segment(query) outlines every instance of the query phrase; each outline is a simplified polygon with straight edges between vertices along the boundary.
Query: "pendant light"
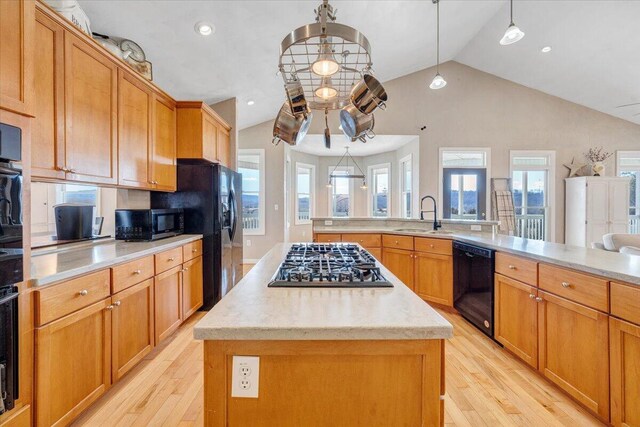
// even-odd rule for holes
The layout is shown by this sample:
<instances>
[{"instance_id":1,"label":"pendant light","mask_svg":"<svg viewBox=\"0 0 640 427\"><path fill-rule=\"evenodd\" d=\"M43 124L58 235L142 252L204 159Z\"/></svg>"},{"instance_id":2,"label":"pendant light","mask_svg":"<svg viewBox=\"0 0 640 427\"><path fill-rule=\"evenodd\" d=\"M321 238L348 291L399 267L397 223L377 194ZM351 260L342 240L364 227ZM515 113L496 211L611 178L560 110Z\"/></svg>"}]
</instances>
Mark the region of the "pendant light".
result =
<instances>
[{"instance_id":1,"label":"pendant light","mask_svg":"<svg viewBox=\"0 0 640 427\"><path fill-rule=\"evenodd\" d=\"M314 92L316 96L322 99L327 100L336 97L339 92L333 87L331 77L323 77L321 80L321 84Z\"/></svg>"},{"instance_id":2,"label":"pendant light","mask_svg":"<svg viewBox=\"0 0 640 427\"><path fill-rule=\"evenodd\" d=\"M514 23L513 18L513 0L510 0L510 24L500 42L501 45L509 45L517 42L521 40L526 34L518 28Z\"/></svg>"},{"instance_id":3,"label":"pendant light","mask_svg":"<svg viewBox=\"0 0 640 427\"><path fill-rule=\"evenodd\" d=\"M433 0L437 7L437 63L436 74L429 87L434 90L440 89L446 86L447 83L445 79L440 75L439 70L439 11L439 6L440 0Z\"/></svg>"},{"instance_id":4,"label":"pendant light","mask_svg":"<svg viewBox=\"0 0 640 427\"><path fill-rule=\"evenodd\" d=\"M339 71L340 67L334 56L331 43L325 39L325 42L320 45L320 51L317 60L312 64L311 68L314 73L320 76L326 77L335 74Z\"/></svg>"}]
</instances>

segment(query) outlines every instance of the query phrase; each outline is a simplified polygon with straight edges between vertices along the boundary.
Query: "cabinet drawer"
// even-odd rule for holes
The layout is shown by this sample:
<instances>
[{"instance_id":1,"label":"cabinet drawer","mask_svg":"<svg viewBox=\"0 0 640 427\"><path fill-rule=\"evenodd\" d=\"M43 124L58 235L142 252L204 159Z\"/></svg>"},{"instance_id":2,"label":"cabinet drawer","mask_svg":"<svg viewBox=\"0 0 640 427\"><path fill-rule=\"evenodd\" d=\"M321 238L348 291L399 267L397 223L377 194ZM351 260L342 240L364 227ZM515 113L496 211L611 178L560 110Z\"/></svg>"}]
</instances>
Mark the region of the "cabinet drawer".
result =
<instances>
[{"instance_id":1,"label":"cabinet drawer","mask_svg":"<svg viewBox=\"0 0 640 427\"><path fill-rule=\"evenodd\" d=\"M539 287L547 291L604 312L608 312L608 283L606 280L571 270L544 264L540 264L539 269Z\"/></svg>"},{"instance_id":2,"label":"cabinet drawer","mask_svg":"<svg viewBox=\"0 0 640 427\"><path fill-rule=\"evenodd\" d=\"M610 303L611 304L610 313L613 315L633 323L640 325L640 286L625 285L613 282L611 282L610 295L611 300Z\"/></svg>"},{"instance_id":3,"label":"cabinet drawer","mask_svg":"<svg viewBox=\"0 0 640 427\"><path fill-rule=\"evenodd\" d=\"M94 303L110 296L110 274L109 270L102 270L97 272L61 283L44 289L35 291L36 303L36 322L37 326L41 326Z\"/></svg>"},{"instance_id":4,"label":"cabinet drawer","mask_svg":"<svg viewBox=\"0 0 640 427\"><path fill-rule=\"evenodd\" d=\"M395 235L391 235L383 234L382 239L383 247L409 250L413 250L413 243L414 245L413 237L409 236Z\"/></svg>"},{"instance_id":5,"label":"cabinet drawer","mask_svg":"<svg viewBox=\"0 0 640 427\"><path fill-rule=\"evenodd\" d=\"M495 271L503 275L520 281L532 285L536 286L538 282L538 267L537 262L497 251L495 261Z\"/></svg>"},{"instance_id":6,"label":"cabinet drawer","mask_svg":"<svg viewBox=\"0 0 640 427\"><path fill-rule=\"evenodd\" d=\"M445 255L452 255L452 244L451 240L429 238L415 237L414 242L416 251Z\"/></svg>"},{"instance_id":7,"label":"cabinet drawer","mask_svg":"<svg viewBox=\"0 0 640 427\"><path fill-rule=\"evenodd\" d=\"M111 268L112 286L112 293L116 293L136 284L141 282L154 276L154 260L153 256L148 256Z\"/></svg>"},{"instance_id":8,"label":"cabinet drawer","mask_svg":"<svg viewBox=\"0 0 640 427\"><path fill-rule=\"evenodd\" d=\"M157 275L172 268L182 264L183 260L183 251L182 247L178 247L173 249L165 251L155 255L155 274Z\"/></svg>"},{"instance_id":9,"label":"cabinet drawer","mask_svg":"<svg viewBox=\"0 0 640 427\"><path fill-rule=\"evenodd\" d=\"M197 241L191 242L186 244L182 247L183 257L183 262L186 262L198 256L202 255L202 239Z\"/></svg>"},{"instance_id":10,"label":"cabinet drawer","mask_svg":"<svg viewBox=\"0 0 640 427\"><path fill-rule=\"evenodd\" d=\"M329 233L320 233L316 234L316 242L319 243L330 243L341 242L341 234Z\"/></svg>"},{"instance_id":11,"label":"cabinet drawer","mask_svg":"<svg viewBox=\"0 0 640 427\"><path fill-rule=\"evenodd\" d=\"M349 242L361 244L360 245L365 248L377 248L381 247L381 234L360 234L352 233L350 234L343 234L341 240L345 242Z\"/></svg>"}]
</instances>

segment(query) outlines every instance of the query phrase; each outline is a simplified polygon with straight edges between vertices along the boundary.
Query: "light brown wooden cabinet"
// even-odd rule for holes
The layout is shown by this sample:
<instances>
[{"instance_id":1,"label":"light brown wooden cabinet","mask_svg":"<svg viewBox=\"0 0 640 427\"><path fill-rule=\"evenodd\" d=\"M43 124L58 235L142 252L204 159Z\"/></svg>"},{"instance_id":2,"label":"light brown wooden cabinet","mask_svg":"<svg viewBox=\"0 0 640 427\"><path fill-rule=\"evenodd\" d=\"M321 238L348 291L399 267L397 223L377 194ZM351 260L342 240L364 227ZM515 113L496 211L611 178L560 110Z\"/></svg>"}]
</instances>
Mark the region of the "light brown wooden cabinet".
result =
<instances>
[{"instance_id":1,"label":"light brown wooden cabinet","mask_svg":"<svg viewBox=\"0 0 640 427\"><path fill-rule=\"evenodd\" d=\"M414 255L413 251L401 249L396 249L385 247L382 248L382 261L383 265L408 287L414 291Z\"/></svg>"},{"instance_id":2,"label":"light brown wooden cabinet","mask_svg":"<svg viewBox=\"0 0 640 427\"><path fill-rule=\"evenodd\" d=\"M176 330L182 322L183 316L182 266L177 266L166 271L156 276L154 280L155 322L155 342L159 343L165 338Z\"/></svg>"},{"instance_id":3,"label":"light brown wooden cabinet","mask_svg":"<svg viewBox=\"0 0 640 427\"><path fill-rule=\"evenodd\" d=\"M33 89L34 78L33 71L34 16L34 0L1 0L0 8L0 108L24 115L33 115L34 94Z\"/></svg>"},{"instance_id":4,"label":"light brown wooden cabinet","mask_svg":"<svg viewBox=\"0 0 640 427\"><path fill-rule=\"evenodd\" d=\"M230 126L210 107L202 102L181 101L177 103L177 158L202 159L228 166L230 165Z\"/></svg>"},{"instance_id":5,"label":"light brown wooden cabinet","mask_svg":"<svg viewBox=\"0 0 640 427\"><path fill-rule=\"evenodd\" d=\"M36 424L41 426L68 425L82 411L90 405L107 390L111 383L111 301L107 298L76 312L36 329L36 343L37 349L35 382L36 386L37 417Z\"/></svg>"},{"instance_id":6,"label":"light brown wooden cabinet","mask_svg":"<svg viewBox=\"0 0 640 427\"><path fill-rule=\"evenodd\" d=\"M117 90L118 68L114 62L103 53L69 32L65 32L64 70L65 94L65 164L67 179L102 184L117 184Z\"/></svg>"},{"instance_id":7,"label":"light brown wooden cabinet","mask_svg":"<svg viewBox=\"0 0 640 427\"><path fill-rule=\"evenodd\" d=\"M499 274L495 274L495 306L494 333L495 339L536 370L538 366L538 304L536 300L538 293L537 288Z\"/></svg>"},{"instance_id":8,"label":"light brown wooden cabinet","mask_svg":"<svg viewBox=\"0 0 640 427\"><path fill-rule=\"evenodd\" d=\"M453 263L452 256L425 252L414 252L414 291L424 300L451 307L453 306Z\"/></svg>"},{"instance_id":9,"label":"light brown wooden cabinet","mask_svg":"<svg viewBox=\"0 0 640 427\"><path fill-rule=\"evenodd\" d=\"M538 320L539 372L603 419L609 419L609 355L608 316L598 311L543 291L539 291Z\"/></svg>"},{"instance_id":10,"label":"light brown wooden cabinet","mask_svg":"<svg viewBox=\"0 0 640 427\"><path fill-rule=\"evenodd\" d=\"M145 356L154 348L154 279L148 279L140 283L122 291L112 296L112 379L114 383L130 370Z\"/></svg>"},{"instance_id":11,"label":"light brown wooden cabinet","mask_svg":"<svg viewBox=\"0 0 640 427\"><path fill-rule=\"evenodd\" d=\"M199 256L184 263L182 268L183 308L183 318L185 319L190 316L203 305L203 263L202 256Z\"/></svg>"},{"instance_id":12,"label":"light brown wooden cabinet","mask_svg":"<svg viewBox=\"0 0 640 427\"><path fill-rule=\"evenodd\" d=\"M150 150L151 154L151 181L153 185L153 189L157 191L175 191L177 187L176 144L176 115L175 102L156 93L153 102L153 136Z\"/></svg>"},{"instance_id":13,"label":"light brown wooden cabinet","mask_svg":"<svg viewBox=\"0 0 640 427\"><path fill-rule=\"evenodd\" d=\"M610 328L610 349L611 423L615 426L640 426L640 326L611 317L609 322Z\"/></svg>"}]
</instances>

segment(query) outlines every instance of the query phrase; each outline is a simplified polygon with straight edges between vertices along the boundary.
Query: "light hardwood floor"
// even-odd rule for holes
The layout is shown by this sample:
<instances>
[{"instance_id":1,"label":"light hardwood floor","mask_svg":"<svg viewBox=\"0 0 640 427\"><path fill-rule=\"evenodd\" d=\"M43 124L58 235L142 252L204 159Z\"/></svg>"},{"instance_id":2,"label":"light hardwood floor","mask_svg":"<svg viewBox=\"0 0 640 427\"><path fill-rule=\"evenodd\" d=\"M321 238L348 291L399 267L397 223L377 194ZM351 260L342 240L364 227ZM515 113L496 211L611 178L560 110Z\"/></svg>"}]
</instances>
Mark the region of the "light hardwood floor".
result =
<instances>
[{"instance_id":1,"label":"light hardwood floor","mask_svg":"<svg viewBox=\"0 0 640 427\"><path fill-rule=\"evenodd\" d=\"M492 341L487 338L456 314L442 313L454 326L454 338L446 343L446 376L445 425L452 426L603 426L600 422L549 383ZM204 315L198 312L165 342L151 353L75 422L73 426L203 426L203 378L202 343L191 338L193 325Z\"/></svg>"}]
</instances>

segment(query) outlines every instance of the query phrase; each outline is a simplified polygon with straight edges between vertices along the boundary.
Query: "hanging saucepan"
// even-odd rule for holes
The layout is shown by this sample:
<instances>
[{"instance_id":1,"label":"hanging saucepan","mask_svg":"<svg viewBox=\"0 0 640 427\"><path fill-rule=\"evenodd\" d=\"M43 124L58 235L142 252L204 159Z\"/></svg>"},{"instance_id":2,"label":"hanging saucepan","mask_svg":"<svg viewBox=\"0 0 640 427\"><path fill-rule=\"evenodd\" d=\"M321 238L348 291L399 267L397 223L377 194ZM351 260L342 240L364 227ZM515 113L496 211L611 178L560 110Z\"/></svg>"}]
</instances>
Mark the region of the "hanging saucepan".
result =
<instances>
[{"instance_id":1,"label":"hanging saucepan","mask_svg":"<svg viewBox=\"0 0 640 427\"><path fill-rule=\"evenodd\" d=\"M353 105L360 111L365 114L370 114L378 107L383 110L387 107L385 103L388 98L386 91L378 80L370 74L365 74L361 80L351 89L350 99Z\"/></svg>"},{"instance_id":2,"label":"hanging saucepan","mask_svg":"<svg viewBox=\"0 0 640 427\"><path fill-rule=\"evenodd\" d=\"M272 143L275 145L282 141L294 146L301 142L308 130L312 119L312 114L308 114L305 118L303 115L294 116L291 112L288 102L285 102L282 106L275 120L273 130L273 138Z\"/></svg>"},{"instance_id":3,"label":"hanging saucepan","mask_svg":"<svg viewBox=\"0 0 640 427\"><path fill-rule=\"evenodd\" d=\"M365 136L371 139L376 136L373 130L375 122L374 115L372 114L365 114L361 112L352 104L349 104L340 111L340 120L344 134L353 141L359 139L363 142L365 142Z\"/></svg>"},{"instance_id":4,"label":"hanging saucepan","mask_svg":"<svg viewBox=\"0 0 640 427\"><path fill-rule=\"evenodd\" d=\"M302 85L299 80L293 80L285 84L285 89L290 109L294 116L302 115L306 117L310 112L310 110L305 97L304 92Z\"/></svg>"}]
</instances>

